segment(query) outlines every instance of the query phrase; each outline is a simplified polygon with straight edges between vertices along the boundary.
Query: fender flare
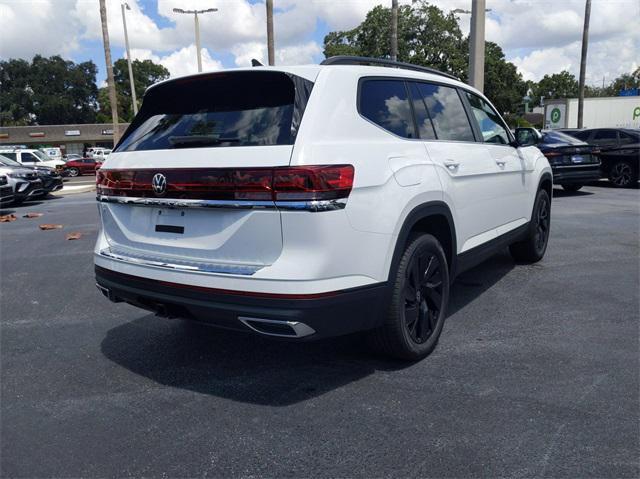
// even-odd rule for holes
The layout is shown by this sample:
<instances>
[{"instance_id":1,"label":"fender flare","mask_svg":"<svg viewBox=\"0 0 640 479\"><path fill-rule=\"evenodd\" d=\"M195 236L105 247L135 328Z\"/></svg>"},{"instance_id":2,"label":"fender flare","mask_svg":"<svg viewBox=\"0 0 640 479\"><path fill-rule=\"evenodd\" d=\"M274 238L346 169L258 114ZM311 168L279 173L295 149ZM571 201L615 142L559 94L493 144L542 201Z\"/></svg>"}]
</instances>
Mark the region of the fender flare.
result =
<instances>
[{"instance_id":1,"label":"fender flare","mask_svg":"<svg viewBox=\"0 0 640 479\"><path fill-rule=\"evenodd\" d=\"M450 260L449 269L451 282L455 277L457 266L457 245L455 225L452 214L448 205L442 201L430 201L419 205L412 209L406 217L399 232L395 245L386 283L391 284L392 277L398 266L401 257L404 252L404 247L411 231L416 224L420 221L431 216L445 216L449 227L451 247L451 257L446 259Z\"/></svg>"}]
</instances>

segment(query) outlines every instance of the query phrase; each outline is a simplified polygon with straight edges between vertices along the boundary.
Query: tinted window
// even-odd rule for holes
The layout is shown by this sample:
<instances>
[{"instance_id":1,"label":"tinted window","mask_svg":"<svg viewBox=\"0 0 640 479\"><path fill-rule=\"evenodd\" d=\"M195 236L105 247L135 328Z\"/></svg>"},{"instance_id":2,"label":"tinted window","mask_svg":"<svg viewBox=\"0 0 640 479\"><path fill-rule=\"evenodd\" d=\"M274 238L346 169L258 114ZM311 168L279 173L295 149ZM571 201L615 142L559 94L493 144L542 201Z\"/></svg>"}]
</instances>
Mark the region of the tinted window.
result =
<instances>
[{"instance_id":1,"label":"tinted window","mask_svg":"<svg viewBox=\"0 0 640 479\"><path fill-rule=\"evenodd\" d=\"M400 80L368 80L363 82L361 87L359 108L362 115L383 128L399 136L407 138L416 138L412 114L404 81Z\"/></svg>"},{"instance_id":2,"label":"tinted window","mask_svg":"<svg viewBox=\"0 0 640 479\"><path fill-rule=\"evenodd\" d=\"M499 116L487 102L478 96L468 92L465 92L470 103L475 120L478 126L481 131L484 142L489 143L508 144L510 139L506 129L505 129Z\"/></svg>"},{"instance_id":3,"label":"tinted window","mask_svg":"<svg viewBox=\"0 0 640 479\"><path fill-rule=\"evenodd\" d=\"M615 144L617 141L617 134L615 130L600 130L595 133L592 142L595 144L605 145L606 144Z\"/></svg>"},{"instance_id":4,"label":"tinted window","mask_svg":"<svg viewBox=\"0 0 640 479\"><path fill-rule=\"evenodd\" d=\"M570 135L583 141L587 141L587 140L589 137L591 132L587 131L580 131L582 132L573 133Z\"/></svg>"},{"instance_id":5,"label":"tinted window","mask_svg":"<svg viewBox=\"0 0 640 479\"><path fill-rule=\"evenodd\" d=\"M422 83L418 83L418 88L423 97L429 113L438 139L442 140L465 141L475 141L471 127L462 103L456 89L440 85Z\"/></svg>"},{"instance_id":6,"label":"tinted window","mask_svg":"<svg viewBox=\"0 0 640 479\"><path fill-rule=\"evenodd\" d=\"M3 156L8 158L14 161L18 160L17 159L17 154L15 153L2 153Z\"/></svg>"},{"instance_id":7,"label":"tinted window","mask_svg":"<svg viewBox=\"0 0 640 479\"><path fill-rule=\"evenodd\" d=\"M30 163L37 162L40 160L37 158L32 154L28 152L22 152L21 155L21 160L24 164L26 162Z\"/></svg>"},{"instance_id":8,"label":"tinted window","mask_svg":"<svg viewBox=\"0 0 640 479\"><path fill-rule=\"evenodd\" d=\"M425 139L436 139L434 127L425 105L424 100L418 89L418 85L415 83L408 83L412 99L412 102L417 125L420 138Z\"/></svg>"},{"instance_id":9,"label":"tinted window","mask_svg":"<svg viewBox=\"0 0 640 479\"><path fill-rule=\"evenodd\" d=\"M247 72L219 73L203 76L189 77L166 83L153 88L145 96L142 108L116 150L121 151L208 147L256 146L293 144L297 126L311 89L311 82L298 78L295 83L289 75L278 72ZM102 157L103 153L98 154L99 149L94 155Z\"/></svg>"},{"instance_id":10,"label":"tinted window","mask_svg":"<svg viewBox=\"0 0 640 479\"><path fill-rule=\"evenodd\" d=\"M619 134L619 138L620 144L627 144L636 143L640 141L639 136L640 138L640 135L639 135L635 137L633 135L620 131Z\"/></svg>"},{"instance_id":11,"label":"tinted window","mask_svg":"<svg viewBox=\"0 0 640 479\"><path fill-rule=\"evenodd\" d=\"M584 142L578 139L561 132L551 130L543 132L542 143L546 144L571 145L584 145Z\"/></svg>"}]
</instances>

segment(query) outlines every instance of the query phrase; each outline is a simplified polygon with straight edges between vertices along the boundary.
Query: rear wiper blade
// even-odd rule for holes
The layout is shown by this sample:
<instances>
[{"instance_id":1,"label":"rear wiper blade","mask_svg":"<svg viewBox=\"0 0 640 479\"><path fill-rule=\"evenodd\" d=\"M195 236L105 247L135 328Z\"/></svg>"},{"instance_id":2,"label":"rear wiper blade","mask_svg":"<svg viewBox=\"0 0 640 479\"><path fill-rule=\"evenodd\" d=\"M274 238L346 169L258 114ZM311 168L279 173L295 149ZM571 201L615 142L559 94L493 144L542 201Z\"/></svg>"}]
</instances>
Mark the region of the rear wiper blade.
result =
<instances>
[{"instance_id":1,"label":"rear wiper blade","mask_svg":"<svg viewBox=\"0 0 640 479\"><path fill-rule=\"evenodd\" d=\"M170 136L168 139L172 146L178 147L183 146L188 146L196 144L215 145L228 142L240 142L241 139L237 137L224 137L204 135L186 135L184 136Z\"/></svg>"}]
</instances>

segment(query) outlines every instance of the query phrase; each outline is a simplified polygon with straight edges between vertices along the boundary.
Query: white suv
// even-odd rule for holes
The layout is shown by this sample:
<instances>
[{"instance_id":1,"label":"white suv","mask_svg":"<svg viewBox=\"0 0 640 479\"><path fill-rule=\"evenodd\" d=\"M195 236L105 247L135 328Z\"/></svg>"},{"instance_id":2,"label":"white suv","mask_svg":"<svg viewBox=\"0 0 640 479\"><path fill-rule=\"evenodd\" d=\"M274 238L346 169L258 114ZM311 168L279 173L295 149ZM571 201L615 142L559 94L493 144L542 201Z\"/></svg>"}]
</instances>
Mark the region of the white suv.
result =
<instances>
[{"instance_id":1,"label":"white suv","mask_svg":"<svg viewBox=\"0 0 640 479\"><path fill-rule=\"evenodd\" d=\"M432 352L443 327L450 285L456 275L508 244L515 259L532 263L544 257L549 233L552 175L548 162L536 147L518 143L490 102L476 90L446 74L425 68L379 60L336 56L317 66L261 67L200 74L161 82L147 89L142 108L98 174L98 197L102 226L95 249L97 286L111 301L122 301L171 317L186 318L222 327L299 340L366 331L372 344L391 356L414 360Z\"/></svg>"}]
</instances>

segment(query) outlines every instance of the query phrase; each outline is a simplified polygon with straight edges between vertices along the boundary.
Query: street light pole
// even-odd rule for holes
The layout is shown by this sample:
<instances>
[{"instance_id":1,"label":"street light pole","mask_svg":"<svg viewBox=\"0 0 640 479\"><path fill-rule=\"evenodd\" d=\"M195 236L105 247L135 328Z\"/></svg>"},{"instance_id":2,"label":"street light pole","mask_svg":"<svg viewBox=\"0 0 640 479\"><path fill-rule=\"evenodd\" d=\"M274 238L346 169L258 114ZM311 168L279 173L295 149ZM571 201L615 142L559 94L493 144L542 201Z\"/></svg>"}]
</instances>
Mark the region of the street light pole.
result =
<instances>
[{"instance_id":1,"label":"street light pole","mask_svg":"<svg viewBox=\"0 0 640 479\"><path fill-rule=\"evenodd\" d=\"M397 61L398 47L398 0L392 0L391 19L391 39L390 37L391 54L390 56L392 61Z\"/></svg>"},{"instance_id":2,"label":"street light pole","mask_svg":"<svg viewBox=\"0 0 640 479\"><path fill-rule=\"evenodd\" d=\"M582 44L580 69L579 80L579 95L578 102L577 125L578 128L583 128L584 93L585 87L586 66L588 41L591 4L591 0L586 0Z\"/></svg>"},{"instance_id":3,"label":"street light pole","mask_svg":"<svg viewBox=\"0 0 640 479\"><path fill-rule=\"evenodd\" d=\"M109 35L108 30L106 4L105 0L99 0L99 4L103 41L103 45L105 56L105 60L107 72L107 80L109 99L111 109L113 126L113 138L114 146L117 144L120 138L119 131L118 112L116 91L113 70L110 48Z\"/></svg>"},{"instance_id":4,"label":"street light pole","mask_svg":"<svg viewBox=\"0 0 640 479\"><path fill-rule=\"evenodd\" d=\"M125 2L121 4L124 33L128 67L129 76L131 91L133 110L134 115L137 115L138 111L137 101L134 80L131 58L130 51L126 21L126 17L125 10L130 10L129 5Z\"/></svg>"},{"instance_id":5,"label":"street light pole","mask_svg":"<svg viewBox=\"0 0 640 479\"><path fill-rule=\"evenodd\" d=\"M184 10L180 8L173 8L173 13L188 14L194 14L195 32L195 37L196 43L198 72L202 72L202 64L201 53L200 38L199 19L198 15L200 14L219 11L217 8L212 8L201 10Z\"/></svg>"},{"instance_id":6,"label":"street light pole","mask_svg":"<svg viewBox=\"0 0 640 479\"><path fill-rule=\"evenodd\" d=\"M273 15L273 0L266 0L266 6L267 28L267 36L268 58L268 63L271 67L275 64L274 45Z\"/></svg>"},{"instance_id":7,"label":"street light pole","mask_svg":"<svg viewBox=\"0 0 640 479\"><path fill-rule=\"evenodd\" d=\"M472 6L470 36L469 80L472 86L482 92L484 87L484 69L485 47L485 0L472 0Z\"/></svg>"}]
</instances>

